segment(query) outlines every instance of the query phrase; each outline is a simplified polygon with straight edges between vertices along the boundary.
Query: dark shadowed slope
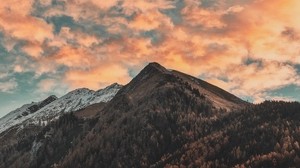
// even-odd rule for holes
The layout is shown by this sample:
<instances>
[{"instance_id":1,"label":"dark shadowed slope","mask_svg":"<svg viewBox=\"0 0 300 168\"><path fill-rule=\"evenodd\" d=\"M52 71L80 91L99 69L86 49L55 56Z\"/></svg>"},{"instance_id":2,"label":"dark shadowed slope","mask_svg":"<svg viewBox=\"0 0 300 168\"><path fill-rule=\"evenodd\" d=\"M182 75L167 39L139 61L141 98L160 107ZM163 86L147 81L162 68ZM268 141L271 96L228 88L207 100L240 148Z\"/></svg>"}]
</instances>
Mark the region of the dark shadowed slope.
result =
<instances>
[{"instance_id":1,"label":"dark shadowed slope","mask_svg":"<svg viewBox=\"0 0 300 168\"><path fill-rule=\"evenodd\" d=\"M244 101L220 88L219 88L204 81L186 74L176 71L170 71L163 67L157 63L151 63L143 69L131 82L122 89L120 91L115 98L116 99L110 103L113 103L121 100L116 100L122 97L121 99L127 98L129 102L133 104L139 103L135 101L147 101L148 96L150 96L164 90L181 89L186 93L192 96L204 99L208 102L212 104L216 109L220 109L220 108L228 110L238 109L243 107L248 104ZM169 96L165 98L170 98ZM113 106L114 105L108 105Z\"/></svg>"},{"instance_id":2,"label":"dark shadowed slope","mask_svg":"<svg viewBox=\"0 0 300 168\"><path fill-rule=\"evenodd\" d=\"M196 89L205 96L213 102L216 107L223 108L228 109L226 110L239 109L240 107L244 107L244 105L249 105L249 103L247 103L234 95L222 89L207 82L189 75L183 73L178 71L172 71L173 74L187 81L191 84L192 87Z\"/></svg>"}]
</instances>

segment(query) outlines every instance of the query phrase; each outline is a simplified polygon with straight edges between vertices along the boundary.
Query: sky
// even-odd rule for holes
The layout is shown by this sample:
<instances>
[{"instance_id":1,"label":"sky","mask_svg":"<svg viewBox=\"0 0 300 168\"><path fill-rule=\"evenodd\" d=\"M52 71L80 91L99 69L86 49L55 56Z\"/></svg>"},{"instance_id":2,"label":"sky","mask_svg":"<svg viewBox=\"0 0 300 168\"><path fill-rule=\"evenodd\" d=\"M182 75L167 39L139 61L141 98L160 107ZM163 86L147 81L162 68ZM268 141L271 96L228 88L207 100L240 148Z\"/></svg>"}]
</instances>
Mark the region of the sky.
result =
<instances>
[{"instance_id":1,"label":"sky","mask_svg":"<svg viewBox=\"0 0 300 168\"><path fill-rule=\"evenodd\" d=\"M256 103L269 99L292 101L300 101L300 25L299 18L300 0L144 0L10 0L0 3L0 117L24 104L43 99L52 94L61 96L74 89L84 87L97 90L115 82L126 84L146 65L150 62L157 62L170 69L175 69L195 76L218 86L246 100Z\"/></svg>"}]
</instances>

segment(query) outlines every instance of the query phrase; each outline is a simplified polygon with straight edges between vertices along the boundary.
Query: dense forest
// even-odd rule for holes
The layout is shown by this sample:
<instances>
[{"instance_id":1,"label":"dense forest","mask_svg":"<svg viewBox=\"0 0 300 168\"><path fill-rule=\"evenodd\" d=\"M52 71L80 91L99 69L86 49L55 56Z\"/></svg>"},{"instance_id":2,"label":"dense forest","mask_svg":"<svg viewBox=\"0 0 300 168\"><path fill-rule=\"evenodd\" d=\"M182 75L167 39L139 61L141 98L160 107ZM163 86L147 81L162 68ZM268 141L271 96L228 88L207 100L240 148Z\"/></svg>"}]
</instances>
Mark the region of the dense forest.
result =
<instances>
[{"instance_id":1,"label":"dense forest","mask_svg":"<svg viewBox=\"0 0 300 168\"><path fill-rule=\"evenodd\" d=\"M91 119L85 120L77 118L73 113L64 115L58 120L48 125L35 136L28 137L11 146L1 147L0 156L0 167L117 167L198 167L300 167L300 104L295 102L283 102L267 101L261 104L250 106L242 110L229 113L219 114L218 116L192 112L185 114L178 111L173 111L169 113L145 113L144 121L134 116L128 116L121 121L121 125L106 129L98 123L99 119Z\"/></svg>"}]
</instances>

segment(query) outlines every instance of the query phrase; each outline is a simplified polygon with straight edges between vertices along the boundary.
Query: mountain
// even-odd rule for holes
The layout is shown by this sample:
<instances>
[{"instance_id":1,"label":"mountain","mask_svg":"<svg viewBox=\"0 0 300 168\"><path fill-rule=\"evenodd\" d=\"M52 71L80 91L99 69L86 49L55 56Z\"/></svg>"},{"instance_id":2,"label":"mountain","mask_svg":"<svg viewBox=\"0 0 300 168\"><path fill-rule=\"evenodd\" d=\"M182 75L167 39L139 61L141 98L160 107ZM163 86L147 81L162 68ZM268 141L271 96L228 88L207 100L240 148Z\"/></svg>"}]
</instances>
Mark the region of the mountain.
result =
<instances>
[{"instance_id":1,"label":"mountain","mask_svg":"<svg viewBox=\"0 0 300 168\"><path fill-rule=\"evenodd\" d=\"M106 103L94 104L73 113L66 113L37 132L23 137L18 142L0 147L0 167L40 167L74 168L92 167L160 167L255 167L300 167L300 104L296 102L287 102L267 101L257 105L248 103L221 89L204 81L174 70L169 70L156 63L150 63L130 82L121 88L113 98Z\"/></svg>"},{"instance_id":2,"label":"mountain","mask_svg":"<svg viewBox=\"0 0 300 168\"><path fill-rule=\"evenodd\" d=\"M50 121L56 119L64 113L75 111L82 109L90 105L95 104L102 102L106 102L110 101L119 90L122 86L116 83L97 91L90 90L85 88L79 89L74 90L63 96L60 99L53 95L40 102L34 102L30 104L23 105L23 106L9 113L5 116L0 119L0 134L2 137L1 133L8 129L14 132L18 132L26 127L31 127L34 125L46 125Z\"/></svg>"},{"instance_id":3,"label":"mountain","mask_svg":"<svg viewBox=\"0 0 300 168\"><path fill-rule=\"evenodd\" d=\"M137 106L142 109L143 102L148 109L151 103L153 107L162 104L160 103L166 102L166 106L169 106L175 102L178 102L177 106L188 106L185 108L192 108L192 107L204 102L205 105L211 105L214 111L220 110L223 111L230 111L242 108L248 105L248 103L229 93L215 86L194 77L172 70L168 70L157 63L151 63L143 69L130 83L120 90L114 99L110 103L109 107L114 109L104 109L107 111L124 111L124 109ZM120 108L121 104L128 103L124 107ZM185 109L190 110L192 109Z\"/></svg>"},{"instance_id":4,"label":"mountain","mask_svg":"<svg viewBox=\"0 0 300 168\"><path fill-rule=\"evenodd\" d=\"M93 158L97 164L92 166L99 167L129 167L148 167L155 164L162 157L166 154L174 152L181 147L191 139L204 135L207 130L198 130L197 137L190 137L189 132L196 128L198 124L203 124L207 121L216 120L217 116L221 116L225 115L231 111L241 109L249 105L249 104L229 93L219 88L201 80L179 72L167 69L156 63L150 63L128 84L122 88L112 100L100 111L99 120L93 129L93 133L85 138L81 144L81 151L75 150L68 155L69 158L62 162L63 167L75 167L77 152L82 152L83 158L88 158L91 150L97 151L97 157ZM83 167L89 167L89 165L82 159ZM94 137L91 140L90 136Z\"/></svg>"}]
</instances>

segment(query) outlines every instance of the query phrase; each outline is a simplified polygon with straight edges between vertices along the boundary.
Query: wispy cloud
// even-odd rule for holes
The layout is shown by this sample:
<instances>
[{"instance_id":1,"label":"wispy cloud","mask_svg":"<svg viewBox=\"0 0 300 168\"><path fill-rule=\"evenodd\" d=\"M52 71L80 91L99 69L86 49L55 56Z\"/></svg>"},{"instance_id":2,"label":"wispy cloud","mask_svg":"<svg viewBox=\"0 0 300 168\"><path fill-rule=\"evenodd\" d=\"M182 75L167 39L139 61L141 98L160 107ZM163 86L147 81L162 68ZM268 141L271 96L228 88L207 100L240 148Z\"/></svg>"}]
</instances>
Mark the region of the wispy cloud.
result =
<instances>
[{"instance_id":1,"label":"wispy cloud","mask_svg":"<svg viewBox=\"0 0 300 168\"><path fill-rule=\"evenodd\" d=\"M14 80L16 79L10 79L7 81L0 81L0 92L5 92L9 93L14 91L17 87L18 85L16 81Z\"/></svg>"}]
</instances>

